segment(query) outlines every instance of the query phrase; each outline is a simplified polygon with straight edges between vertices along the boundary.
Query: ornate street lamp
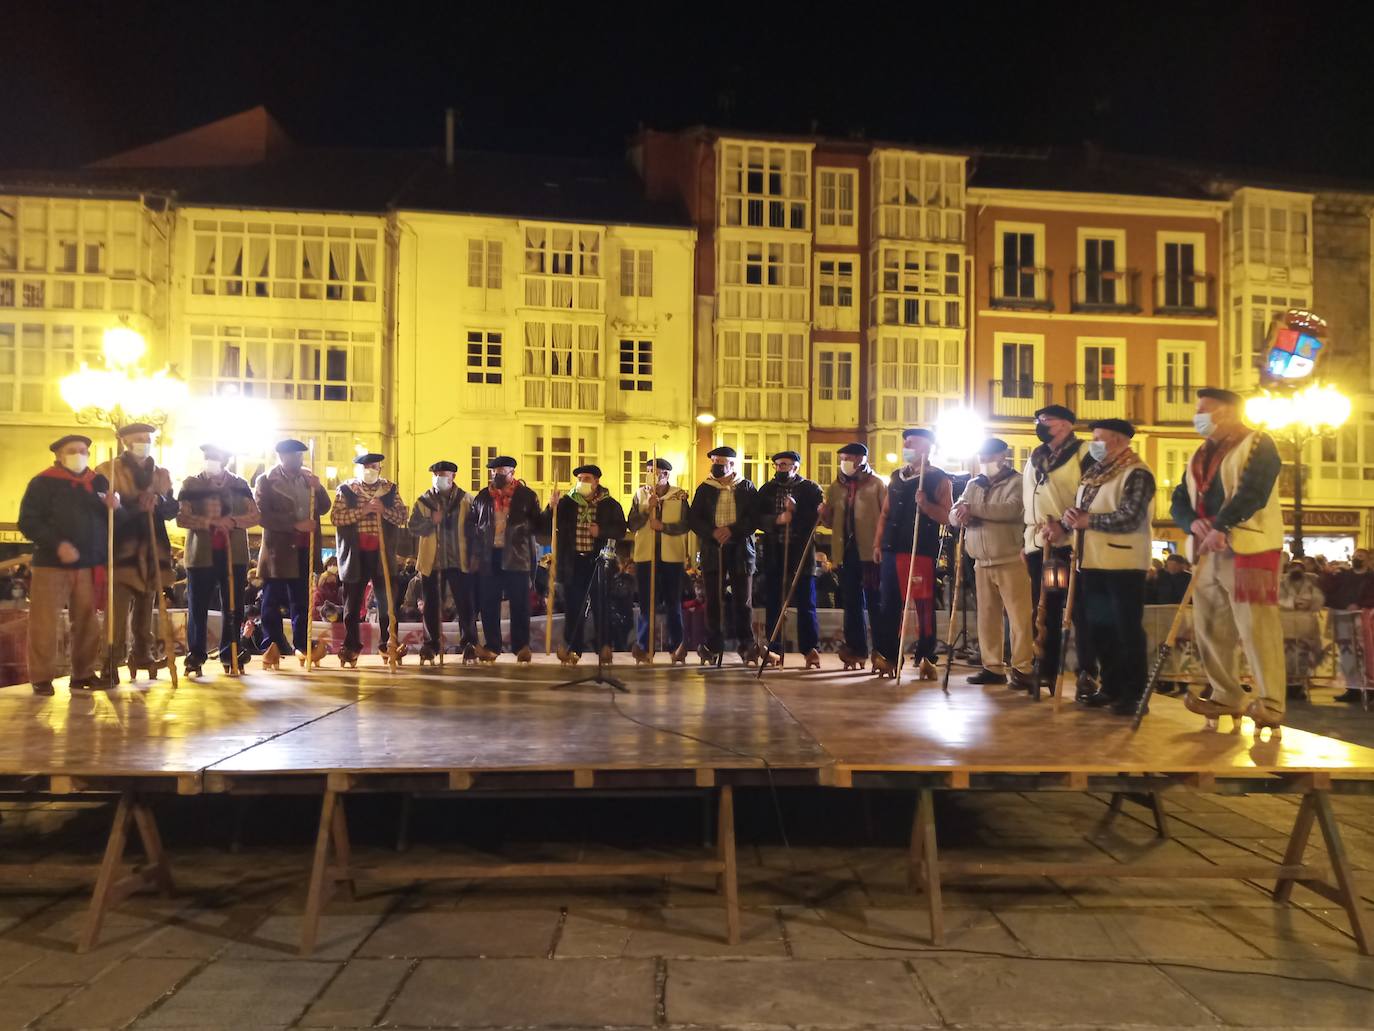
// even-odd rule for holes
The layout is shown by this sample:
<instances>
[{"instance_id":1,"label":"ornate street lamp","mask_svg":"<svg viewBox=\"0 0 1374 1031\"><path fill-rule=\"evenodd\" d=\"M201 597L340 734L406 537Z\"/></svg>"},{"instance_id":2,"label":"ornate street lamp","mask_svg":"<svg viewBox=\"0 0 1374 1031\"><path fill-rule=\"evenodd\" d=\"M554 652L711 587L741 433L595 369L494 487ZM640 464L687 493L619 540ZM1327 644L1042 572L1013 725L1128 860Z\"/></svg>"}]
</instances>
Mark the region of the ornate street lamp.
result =
<instances>
[{"instance_id":1,"label":"ornate street lamp","mask_svg":"<svg viewBox=\"0 0 1374 1031\"><path fill-rule=\"evenodd\" d=\"M1351 400L1333 387L1313 385L1289 394L1265 392L1247 399L1244 407L1247 421L1292 444L1294 451L1294 522L1293 553L1297 558L1304 555L1303 530L1303 461L1305 444L1310 440L1334 434L1348 419L1352 408Z\"/></svg>"}]
</instances>

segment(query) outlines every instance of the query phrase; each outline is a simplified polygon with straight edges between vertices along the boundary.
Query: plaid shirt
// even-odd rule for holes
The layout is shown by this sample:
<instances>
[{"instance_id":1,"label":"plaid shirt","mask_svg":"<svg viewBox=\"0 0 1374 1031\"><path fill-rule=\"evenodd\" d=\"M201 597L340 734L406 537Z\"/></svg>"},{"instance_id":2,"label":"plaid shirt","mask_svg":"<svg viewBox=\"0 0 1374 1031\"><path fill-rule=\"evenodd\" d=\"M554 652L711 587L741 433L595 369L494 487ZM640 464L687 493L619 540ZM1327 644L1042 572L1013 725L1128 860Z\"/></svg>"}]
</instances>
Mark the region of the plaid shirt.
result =
<instances>
[{"instance_id":1,"label":"plaid shirt","mask_svg":"<svg viewBox=\"0 0 1374 1031\"><path fill-rule=\"evenodd\" d=\"M733 525L737 519L737 508L734 490L734 486L718 489L718 497L715 509L715 524L717 527Z\"/></svg>"},{"instance_id":2,"label":"plaid shirt","mask_svg":"<svg viewBox=\"0 0 1374 1031\"><path fill-rule=\"evenodd\" d=\"M360 535L381 536L381 517L397 526L407 526L409 513L398 492L394 493L392 503L381 515L362 511L368 502L383 495L394 486L384 477L371 486L358 479L341 484L336 493L335 503L331 510L332 520L335 526L356 525ZM345 499L345 488L357 498L357 505L349 505Z\"/></svg>"},{"instance_id":3,"label":"plaid shirt","mask_svg":"<svg viewBox=\"0 0 1374 1031\"><path fill-rule=\"evenodd\" d=\"M599 486L595 493L588 497L586 505L581 505L574 499L576 507L575 538L575 548L580 553L589 553L597 549L597 541L592 532L592 526L596 520L598 504L610 493Z\"/></svg>"}]
</instances>

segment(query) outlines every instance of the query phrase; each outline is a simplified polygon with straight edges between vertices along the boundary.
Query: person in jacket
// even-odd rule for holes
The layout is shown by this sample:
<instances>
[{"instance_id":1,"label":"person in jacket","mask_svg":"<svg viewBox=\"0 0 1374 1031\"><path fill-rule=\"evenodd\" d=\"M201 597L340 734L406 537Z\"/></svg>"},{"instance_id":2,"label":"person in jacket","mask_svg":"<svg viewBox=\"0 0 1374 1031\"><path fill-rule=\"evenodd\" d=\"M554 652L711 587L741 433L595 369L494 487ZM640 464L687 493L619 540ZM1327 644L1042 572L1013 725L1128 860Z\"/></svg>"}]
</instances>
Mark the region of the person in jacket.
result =
<instances>
[{"instance_id":1,"label":"person in jacket","mask_svg":"<svg viewBox=\"0 0 1374 1031\"><path fill-rule=\"evenodd\" d=\"M1285 630L1284 648L1287 686L1286 691L1288 699L1304 699L1307 695L1307 683L1321 656L1323 641L1319 616L1326 603L1315 576L1309 575L1302 562L1295 560L1290 563L1279 583L1278 604L1280 611L1290 613L1287 617L1280 616Z\"/></svg>"},{"instance_id":2,"label":"person in jacket","mask_svg":"<svg viewBox=\"0 0 1374 1031\"><path fill-rule=\"evenodd\" d=\"M155 679L164 662L156 654L152 621L157 602L158 579L164 586L172 584L172 552L165 524L179 512L169 470L156 464L152 454L156 427L145 423L130 423L117 431L122 450L116 458L97 467L95 473L108 479L111 490L122 498L115 520L114 571L114 655L116 663L126 660L132 680L140 669ZM117 670L109 670L106 675L112 684L119 682Z\"/></svg>"},{"instance_id":3,"label":"person in jacket","mask_svg":"<svg viewBox=\"0 0 1374 1031\"><path fill-rule=\"evenodd\" d=\"M315 662L324 654L323 642L312 645L311 602L309 584L311 568L321 571L320 520L331 508L331 497L312 470L304 468L305 443L289 438L277 444L278 465L255 480L254 495L263 529L257 568L262 587L259 599L261 628L268 643L262 658L264 668L278 668L281 655L294 653L303 666L309 652ZM284 636L282 611L288 611L292 627L292 644Z\"/></svg>"},{"instance_id":4,"label":"person in jacket","mask_svg":"<svg viewBox=\"0 0 1374 1031\"><path fill-rule=\"evenodd\" d=\"M1186 557L1177 553L1171 553L1165 560L1163 570L1157 574L1154 584L1153 604L1179 605L1186 594L1191 578Z\"/></svg>"},{"instance_id":5,"label":"person in jacket","mask_svg":"<svg viewBox=\"0 0 1374 1031\"><path fill-rule=\"evenodd\" d=\"M243 617L249 555L247 529L259 524L259 513L248 482L227 470L232 453L211 443L200 446L204 457L202 471L184 479L178 498L177 525L187 531L184 556L188 586L187 654L183 663L187 675L200 675L207 657L207 626L210 598L216 596L221 614L219 658L227 674L241 673L249 654L242 649L237 650L238 668L234 669L231 643L239 640ZM234 604L230 604L230 577Z\"/></svg>"},{"instance_id":6,"label":"person in jacket","mask_svg":"<svg viewBox=\"0 0 1374 1031\"><path fill-rule=\"evenodd\" d=\"M416 566L425 636L421 651L421 662L432 662L441 649L441 624L444 618L444 597L446 590L452 594L459 624L459 638L456 644L465 661L471 661L476 656L477 634L474 601L474 581L469 569L468 527L473 496L455 484L457 465L450 461L438 461L431 465L432 487L419 496L412 508L409 526L410 532L420 539Z\"/></svg>"},{"instance_id":7,"label":"person in jacket","mask_svg":"<svg viewBox=\"0 0 1374 1031\"><path fill-rule=\"evenodd\" d=\"M1193 426L1205 439L1196 451L1172 497L1171 513L1176 525L1190 535L1195 554L1194 637L1211 689L1207 698L1191 693L1185 696L1186 707L1210 720L1247 713L1258 727L1279 727L1287 706L1282 626L1278 608L1279 569L1283 545L1283 518L1277 482L1282 463L1276 445L1268 435L1250 428L1241 420L1239 396L1225 389L1205 388L1199 391ZM1239 638L1256 686L1250 703L1237 675L1236 646Z\"/></svg>"},{"instance_id":8,"label":"person in jacket","mask_svg":"<svg viewBox=\"0 0 1374 1031\"><path fill-rule=\"evenodd\" d=\"M1072 557L1072 540L1045 529L1057 525L1074 501L1082 477L1093 462L1083 441L1075 435L1075 412L1061 405L1049 405L1035 412L1035 434L1041 443L1033 450L1023 472L1023 504L1025 524L1025 561L1030 581L1033 611L1038 611L1044 582L1044 546L1051 537L1050 559L1066 568ZM1056 691L1066 591L1052 588L1045 602L1044 642L1036 675L1040 685ZM1078 665L1076 696L1084 699L1095 693L1097 687L1089 637L1082 623L1082 604L1077 602L1071 615Z\"/></svg>"},{"instance_id":9,"label":"person in jacket","mask_svg":"<svg viewBox=\"0 0 1374 1031\"><path fill-rule=\"evenodd\" d=\"M839 571L839 593L844 612L843 642L838 649L838 655L845 669L862 668L869 659L869 627L877 637L881 610L880 577L880 554L876 554L872 542L877 538L887 491L887 486L868 464L868 448L862 443L850 443L839 449L839 474L827 491L826 502L821 511L821 524L832 531L832 558Z\"/></svg>"},{"instance_id":10,"label":"person in jacket","mask_svg":"<svg viewBox=\"0 0 1374 1031\"><path fill-rule=\"evenodd\" d=\"M474 650L479 661L494 661L502 651L501 602L504 596L510 603L510 646L518 662L530 663L530 585L537 558L536 534L540 526L541 512L535 492L515 477L516 460L509 456L498 456L488 460L489 483L472 501L469 525L469 555L474 571L480 578L481 619L485 643Z\"/></svg>"},{"instance_id":11,"label":"person in jacket","mask_svg":"<svg viewBox=\"0 0 1374 1031\"><path fill-rule=\"evenodd\" d=\"M556 495L542 516L542 534L557 533L557 567L555 575L563 586L566 602L564 625L564 644L556 652L563 664L576 664L584 650L586 621L590 615L594 625L593 645L603 663L612 662L614 649L607 601L611 578L620 571L613 557L608 563L601 556L607 542L617 542L626 532L626 521L622 507L601 484L601 469L588 463L574 469L575 480L571 489L561 496Z\"/></svg>"},{"instance_id":12,"label":"person in jacket","mask_svg":"<svg viewBox=\"0 0 1374 1031\"><path fill-rule=\"evenodd\" d=\"M631 649L637 662L650 662L649 643L650 620L656 619L656 612L649 612L651 594L655 607L663 605L666 632L662 641L655 635L655 651L660 644L670 653L672 664L684 662L687 651L684 635L682 599L687 547L689 497L686 491L671 484L672 465L666 459L658 458L645 463L648 484L636 490L627 519L628 530L633 534L633 557L640 610L637 637ZM651 580L655 564L657 568L657 580L651 591Z\"/></svg>"},{"instance_id":13,"label":"person in jacket","mask_svg":"<svg viewBox=\"0 0 1374 1031\"><path fill-rule=\"evenodd\" d=\"M378 605L379 653L387 655L391 640L392 622L399 619L399 583L397 555L398 528L409 526L409 512L396 485L382 476L381 467L386 457L379 453L365 453L354 458L356 476L337 487L330 516L336 528L340 575L343 587L345 639L339 655L341 665L354 665L361 652L360 619L366 587L370 582ZM395 641L398 657L405 655L405 645Z\"/></svg>"},{"instance_id":14,"label":"person in jacket","mask_svg":"<svg viewBox=\"0 0 1374 1031\"><path fill-rule=\"evenodd\" d=\"M927 461L935 438L929 429L915 428L903 431L903 465L892 474L881 514L879 536L873 547L875 558L881 558L882 631L875 650L874 671L881 676L898 676L903 656L898 655L904 624L914 618L914 659L918 663L920 680L937 680L934 588L936 559L940 550L940 528L946 524L952 504L952 484L947 474Z\"/></svg>"},{"instance_id":15,"label":"person in jacket","mask_svg":"<svg viewBox=\"0 0 1374 1031\"><path fill-rule=\"evenodd\" d=\"M27 657L31 688L36 695L53 695L53 680L58 671L58 636L61 611L68 609L71 639L71 690L106 689L114 684L96 671L102 657L102 634L96 606L105 589L108 509L118 509L121 500L109 489L108 480L89 469L90 437L71 433L52 442L53 463L30 480L19 505L18 528L33 545L28 620Z\"/></svg>"},{"instance_id":16,"label":"person in jacket","mask_svg":"<svg viewBox=\"0 0 1374 1031\"><path fill-rule=\"evenodd\" d=\"M753 516L756 490L753 484L737 472L737 452L730 446L718 446L707 453L712 460L708 477L696 489L689 512L689 526L698 538L701 550L699 566L704 581L707 610L707 641L697 650L702 664L718 663L723 653L727 619L741 658L746 665L759 660L760 652L752 626L752 578L755 571L755 556ZM727 618L725 608L727 602L730 610Z\"/></svg>"},{"instance_id":17,"label":"person in jacket","mask_svg":"<svg viewBox=\"0 0 1374 1031\"><path fill-rule=\"evenodd\" d=\"M981 474L971 479L950 515L951 524L960 528L964 535L964 551L974 562L979 647L983 668L967 679L971 684L1010 684L1011 689L1034 692L1033 668L1034 662L1031 591L1023 560L1024 518L1021 477L1012 466L1008 444L992 437L980 447ZM1003 614L1010 629L1011 662L1004 665Z\"/></svg>"},{"instance_id":18,"label":"person in jacket","mask_svg":"<svg viewBox=\"0 0 1374 1031\"><path fill-rule=\"evenodd\" d=\"M1111 418L1090 423L1093 438L1088 451L1094 462L1082 479L1074 501L1054 530L1056 542L1077 531L1083 544L1076 557L1079 564L1079 590L1083 600L1083 622L1100 665L1102 679L1097 692L1081 700L1086 707L1109 707L1116 715L1133 715L1145 686L1147 674L1147 644L1144 626L1144 598L1146 570L1150 562L1152 508L1155 494L1154 475L1130 445L1135 429L1126 420Z\"/></svg>"},{"instance_id":19,"label":"person in jacket","mask_svg":"<svg viewBox=\"0 0 1374 1031\"><path fill-rule=\"evenodd\" d=\"M782 666L784 651L779 620L788 591L797 581L790 600L797 610L797 640L807 668L819 668L819 626L816 603L814 530L819 521L823 496L819 485L799 475L801 455L791 450L773 454L774 477L757 491L755 524L762 532L763 566L766 576L766 615L768 634L778 627L778 636L767 642L767 660L770 665Z\"/></svg>"}]
</instances>

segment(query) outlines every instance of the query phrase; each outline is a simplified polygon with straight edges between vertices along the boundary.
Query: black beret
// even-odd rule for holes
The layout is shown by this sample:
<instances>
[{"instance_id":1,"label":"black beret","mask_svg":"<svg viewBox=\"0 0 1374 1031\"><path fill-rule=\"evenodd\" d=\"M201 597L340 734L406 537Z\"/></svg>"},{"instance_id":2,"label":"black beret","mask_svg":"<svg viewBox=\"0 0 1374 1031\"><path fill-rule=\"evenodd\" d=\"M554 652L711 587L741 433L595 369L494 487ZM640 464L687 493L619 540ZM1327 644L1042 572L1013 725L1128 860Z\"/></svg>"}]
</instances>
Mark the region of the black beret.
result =
<instances>
[{"instance_id":1,"label":"black beret","mask_svg":"<svg viewBox=\"0 0 1374 1031\"><path fill-rule=\"evenodd\" d=\"M353 461L355 465L364 465L372 463L380 463L384 461L385 456L379 453L366 453L356 456Z\"/></svg>"},{"instance_id":2,"label":"black beret","mask_svg":"<svg viewBox=\"0 0 1374 1031\"><path fill-rule=\"evenodd\" d=\"M205 457L223 463L228 462L233 453L224 448L214 444L204 444L199 447Z\"/></svg>"},{"instance_id":3,"label":"black beret","mask_svg":"<svg viewBox=\"0 0 1374 1031\"><path fill-rule=\"evenodd\" d=\"M656 458L645 462L645 466L655 466L658 470L665 471L672 471L672 465L668 460L661 458Z\"/></svg>"},{"instance_id":4,"label":"black beret","mask_svg":"<svg viewBox=\"0 0 1374 1031\"><path fill-rule=\"evenodd\" d=\"M130 434L137 433L157 433L156 427L147 423L136 422L128 424L119 428L116 434L120 437Z\"/></svg>"},{"instance_id":5,"label":"black beret","mask_svg":"<svg viewBox=\"0 0 1374 1031\"><path fill-rule=\"evenodd\" d=\"M1197 394L1199 398L1211 398L1226 404L1235 405L1240 404L1241 400L1240 396L1234 392L1225 389L1206 387L1198 390Z\"/></svg>"},{"instance_id":6,"label":"black beret","mask_svg":"<svg viewBox=\"0 0 1374 1031\"><path fill-rule=\"evenodd\" d=\"M869 452L867 446L858 442L845 445L838 450L838 454L843 455L851 455L855 456L866 457Z\"/></svg>"},{"instance_id":7,"label":"black beret","mask_svg":"<svg viewBox=\"0 0 1374 1031\"><path fill-rule=\"evenodd\" d=\"M789 459L796 463L801 463L801 456L798 452L790 450L786 450L777 453L772 456L771 461L776 462L782 459Z\"/></svg>"},{"instance_id":8,"label":"black beret","mask_svg":"<svg viewBox=\"0 0 1374 1031\"><path fill-rule=\"evenodd\" d=\"M1077 422L1075 413L1070 409L1062 405L1052 404L1038 410L1034 413L1034 417L1037 421L1041 416L1060 419L1070 422Z\"/></svg>"},{"instance_id":9,"label":"black beret","mask_svg":"<svg viewBox=\"0 0 1374 1031\"><path fill-rule=\"evenodd\" d=\"M455 463L444 460L433 463L428 470L433 473L444 472L456 473L458 469Z\"/></svg>"},{"instance_id":10,"label":"black beret","mask_svg":"<svg viewBox=\"0 0 1374 1031\"><path fill-rule=\"evenodd\" d=\"M573 471L573 475L576 476L583 474L589 474L599 479L602 477L602 471L599 466L592 464L588 464L577 467Z\"/></svg>"},{"instance_id":11,"label":"black beret","mask_svg":"<svg viewBox=\"0 0 1374 1031\"><path fill-rule=\"evenodd\" d=\"M280 454L304 452L308 450L307 445L300 441L295 439L286 439L278 443L275 447L275 451Z\"/></svg>"},{"instance_id":12,"label":"black beret","mask_svg":"<svg viewBox=\"0 0 1374 1031\"><path fill-rule=\"evenodd\" d=\"M735 449L729 446L723 445L713 449L708 452L708 457L738 458L737 453Z\"/></svg>"},{"instance_id":13,"label":"black beret","mask_svg":"<svg viewBox=\"0 0 1374 1031\"><path fill-rule=\"evenodd\" d=\"M902 431L902 438L904 441L908 438L914 436L923 438L929 440L934 440L934 435L932 431L927 428L909 428Z\"/></svg>"},{"instance_id":14,"label":"black beret","mask_svg":"<svg viewBox=\"0 0 1374 1031\"><path fill-rule=\"evenodd\" d=\"M1119 433L1129 438L1134 436L1135 428L1127 420L1116 418L1110 418L1093 421L1088 425L1090 430L1102 429Z\"/></svg>"},{"instance_id":15,"label":"black beret","mask_svg":"<svg viewBox=\"0 0 1374 1031\"><path fill-rule=\"evenodd\" d=\"M91 438L78 434L68 434L57 439L49 445L51 452L56 453L67 444L75 442L81 442L89 448L91 444Z\"/></svg>"},{"instance_id":16,"label":"black beret","mask_svg":"<svg viewBox=\"0 0 1374 1031\"><path fill-rule=\"evenodd\" d=\"M486 467L489 469L504 467L515 468L517 465L515 458L508 456L497 456L488 460Z\"/></svg>"},{"instance_id":17,"label":"black beret","mask_svg":"<svg viewBox=\"0 0 1374 1031\"><path fill-rule=\"evenodd\" d=\"M981 445L978 452L980 456L987 457L1002 453L1008 450L1008 444L1000 438L990 437Z\"/></svg>"}]
</instances>

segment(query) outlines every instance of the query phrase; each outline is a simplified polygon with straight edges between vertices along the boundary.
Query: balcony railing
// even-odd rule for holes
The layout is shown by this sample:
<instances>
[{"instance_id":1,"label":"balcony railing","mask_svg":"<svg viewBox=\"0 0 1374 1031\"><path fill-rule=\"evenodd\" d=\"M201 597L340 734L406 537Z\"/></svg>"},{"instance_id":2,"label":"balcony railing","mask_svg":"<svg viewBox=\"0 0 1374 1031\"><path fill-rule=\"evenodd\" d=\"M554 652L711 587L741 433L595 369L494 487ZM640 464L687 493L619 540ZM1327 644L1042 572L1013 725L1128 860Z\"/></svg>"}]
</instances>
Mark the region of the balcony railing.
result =
<instances>
[{"instance_id":1,"label":"balcony railing","mask_svg":"<svg viewBox=\"0 0 1374 1031\"><path fill-rule=\"evenodd\" d=\"M1048 268L1021 266L996 265L991 267L990 297L992 306L1002 308L1013 308L1035 310L1052 310L1053 306L1051 291L1052 279L1052 270Z\"/></svg>"},{"instance_id":2,"label":"balcony railing","mask_svg":"<svg viewBox=\"0 0 1374 1031\"><path fill-rule=\"evenodd\" d=\"M1196 407L1196 388L1189 385L1155 387L1155 423L1160 424L1190 424Z\"/></svg>"},{"instance_id":3,"label":"balcony railing","mask_svg":"<svg viewBox=\"0 0 1374 1031\"><path fill-rule=\"evenodd\" d=\"M1154 292L1155 314L1165 315L1210 316L1215 314L1213 276L1201 274L1165 273L1154 277Z\"/></svg>"},{"instance_id":4,"label":"balcony railing","mask_svg":"<svg viewBox=\"0 0 1374 1031\"><path fill-rule=\"evenodd\" d=\"M1032 417L1034 412L1053 403L1053 384L1020 379L1002 378L989 381L990 408L992 416Z\"/></svg>"},{"instance_id":5,"label":"balcony railing","mask_svg":"<svg viewBox=\"0 0 1374 1031\"><path fill-rule=\"evenodd\" d=\"M1108 418L1119 418L1134 422L1140 421L1143 417L1141 401L1142 391L1141 385L1117 383L1113 381L1104 381L1097 383L1072 383L1066 386L1066 405L1073 410L1080 422Z\"/></svg>"},{"instance_id":6,"label":"balcony railing","mask_svg":"<svg viewBox=\"0 0 1374 1031\"><path fill-rule=\"evenodd\" d=\"M1079 312L1110 312L1131 313L1140 311L1139 288L1139 270L1132 268L1117 270L1086 270L1075 267L1072 271L1072 310Z\"/></svg>"}]
</instances>

